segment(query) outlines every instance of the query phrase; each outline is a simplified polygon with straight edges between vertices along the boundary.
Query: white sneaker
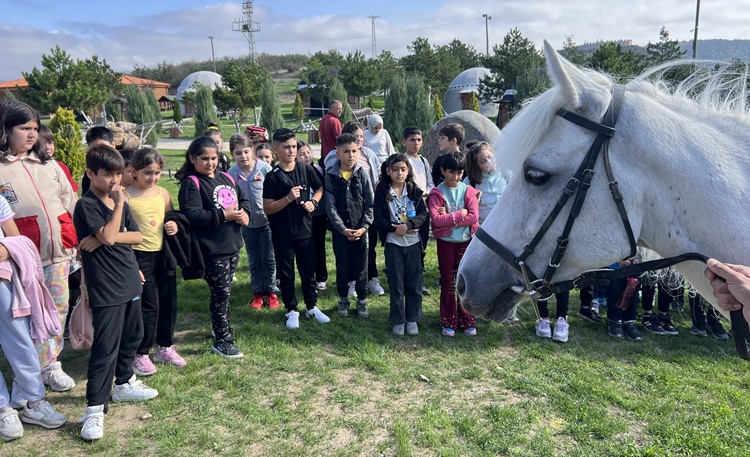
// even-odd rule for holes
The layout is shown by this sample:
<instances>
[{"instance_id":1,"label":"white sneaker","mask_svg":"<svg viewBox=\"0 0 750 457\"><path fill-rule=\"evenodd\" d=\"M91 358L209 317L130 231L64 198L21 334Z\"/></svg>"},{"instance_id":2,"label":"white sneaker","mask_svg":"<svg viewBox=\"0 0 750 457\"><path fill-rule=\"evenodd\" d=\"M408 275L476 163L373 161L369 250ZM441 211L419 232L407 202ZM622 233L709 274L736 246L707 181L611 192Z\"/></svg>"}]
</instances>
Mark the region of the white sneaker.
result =
<instances>
[{"instance_id":1,"label":"white sneaker","mask_svg":"<svg viewBox=\"0 0 750 457\"><path fill-rule=\"evenodd\" d=\"M316 282L316 289L320 291L326 290L327 286L326 282Z\"/></svg>"},{"instance_id":2,"label":"white sneaker","mask_svg":"<svg viewBox=\"0 0 750 457\"><path fill-rule=\"evenodd\" d=\"M559 317L555 324L554 331L552 337L553 340L559 342L564 343L568 341L569 333L569 324L564 317Z\"/></svg>"},{"instance_id":3,"label":"white sneaker","mask_svg":"<svg viewBox=\"0 0 750 457\"><path fill-rule=\"evenodd\" d=\"M418 330L418 326L417 322L407 322L406 325L406 334L409 335L417 335L419 331Z\"/></svg>"},{"instance_id":4,"label":"white sneaker","mask_svg":"<svg viewBox=\"0 0 750 457\"><path fill-rule=\"evenodd\" d=\"M28 403L24 408L21 417L21 421L27 423L41 426L50 429L55 429L64 425L67 421L67 417L55 410L48 402L43 400L37 406L30 408Z\"/></svg>"},{"instance_id":5,"label":"white sneaker","mask_svg":"<svg viewBox=\"0 0 750 457\"><path fill-rule=\"evenodd\" d=\"M356 289L356 282L354 281L350 281L348 284L349 288L348 293L348 295L356 297L357 296Z\"/></svg>"},{"instance_id":6,"label":"white sneaker","mask_svg":"<svg viewBox=\"0 0 750 457\"><path fill-rule=\"evenodd\" d=\"M73 379L62 370L60 361L51 364L42 371L41 375L43 383L51 388L51 390L58 392L62 392L70 390L76 385Z\"/></svg>"},{"instance_id":7,"label":"white sneaker","mask_svg":"<svg viewBox=\"0 0 750 457\"><path fill-rule=\"evenodd\" d=\"M536 335L543 338L550 338L552 337L550 325L550 321L547 317L546 319L541 319L537 321L536 326Z\"/></svg>"},{"instance_id":8,"label":"white sneaker","mask_svg":"<svg viewBox=\"0 0 750 457\"><path fill-rule=\"evenodd\" d=\"M321 311L319 309L316 305L314 308L306 311L306 317L309 319L314 317L317 322L324 324L330 322L330 318Z\"/></svg>"},{"instance_id":9,"label":"white sneaker","mask_svg":"<svg viewBox=\"0 0 750 457\"><path fill-rule=\"evenodd\" d=\"M93 406L87 407L85 415L80 420L82 427L80 435L84 440L91 441L100 439L103 437L104 429L104 405L99 405L97 406Z\"/></svg>"},{"instance_id":10,"label":"white sneaker","mask_svg":"<svg viewBox=\"0 0 750 457\"><path fill-rule=\"evenodd\" d=\"M18 412L11 408L5 411L0 413L0 439L7 442L19 438L23 436L23 425L19 419Z\"/></svg>"},{"instance_id":11,"label":"white sneaker","mask_svg":"<svg viewBox=\"0 0 750 457\"><path fill-rule=\"evenodd\" d=\"M385 295L385 292L383 288L380 284L378 278L373 278L368 281L368 288L371 294L376 296L380 296Z\"/></svg>"},{"instance_id":12,"label":"white sneaker","mask_svg":"<svg viewBox=\"0 0 750 457\"><path fill-rule=\"evenodd\" d=\"M115 384L112 397L113 401L116 402L143 401L152 399L158 396L158 391L145 385L133 375L128 381L127 383L120 385Z\"/></svg>"},{"instance_id":13,"label":"white sneaker","mask_svg":"<svg viewBox=\"0 0 750 457\"><path fill-rule=\"evenodd\" d=\"M291 311L286 314L287 321L286 322L286 327L290 329L295 329L299 328L299 312L295 311Z\"/></svg>"}]
</instances>

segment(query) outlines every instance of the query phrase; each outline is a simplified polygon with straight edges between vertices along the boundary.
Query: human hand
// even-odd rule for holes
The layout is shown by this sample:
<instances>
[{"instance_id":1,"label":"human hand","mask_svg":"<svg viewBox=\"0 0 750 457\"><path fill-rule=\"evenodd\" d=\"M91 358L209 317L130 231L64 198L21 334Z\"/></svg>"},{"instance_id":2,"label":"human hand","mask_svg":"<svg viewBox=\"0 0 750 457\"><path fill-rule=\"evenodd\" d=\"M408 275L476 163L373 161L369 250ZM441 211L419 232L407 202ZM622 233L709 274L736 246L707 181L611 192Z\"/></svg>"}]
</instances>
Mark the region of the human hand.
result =
<instances>
[{"instance_id":1,"label":"human hand","mask_svg":"<svg viewBox=\"0 0 750 457\"><path fill-rule=\"evenodd\" d=\"M618 261L617 264L622 267L624 267L628 266L632 263L630 259L623 259L625 260Z\"/></svg>"},{"instance_id":2,"label":"human hand","mask_svg":"<svg viewBox=\"0 0 750 457\"><path fill-rule=\"evenodd\" d=\"M244 213L244 211L236 207L234 208L228 208L223 211L224 215L226 221L236 221L240 218L242 213Z\"/></svg>"},{"instance_id":3,"label":"human hand","mask_svg":"<svg viewBox=\"0 0 750 457\"><path fill-rule=\"evenodd\" d=\"M114 185L110 192L110 196L115 204L116 206L124 204L125 200L125 187L118 185Z\"/></svg>"},{"instance_id":4,"label":"human hand","mask_svg":"<svg viewBox=\"0 0 750 457\"><path fill-rule=\"evenodd\" d=\"M727 311L734 311L742 309L744 317L750 324L750 269L746 266L722 263L712 258L707 261L707 267L704 273L706 277L710 282L713 289L713 295L717 299L719 307Z\"/></svg>"},{"instance_id":5,"label":"human hand","mask_svg":"<svg viewBox=\"0 0 750 457\"><path fill-rule=\"evenodd\" d=\"M407 228L406 224L392 224L393 227L395 227L395 235L400 237L404 236L405 233L407 233Z\"/></svg>"},{"instance_id":6,"label":"human hand","mask_svg":"<svg viewBox=\"0 0 750 457\"><path fill-rule=\"evenodd\" d=\"M179 230L177 224L173 221L169 221L164 223L164 228L167 235L171 236L175 235L178 231Z\"/></svg>"},{"instance_id":7,"label":"human hand","mask_svg":"<svg viewBox=\"0 0 750 457\"><path fill-rule=\"evenodd\" d=\"M287 197L288 200L293 201L299 198L301 194L301 191L303 187L298 185L299 186L296 186L292 187Z\"/></svg>"},{"instance_id":8,"label":"human hand","mask_svg":"<svg viewBox=\"0 0 750 457\"><path fill-rule=\"evenodd\" d=\"M246 226L248 225L250 221L250 217L249 216L245 211L241 210L240 209L240 213L241 213L239 217L235 222L241 225L242 226Z\"/></svg>"},{"instance_id":9,"label":"human hand","mask_svg":"<svg viewBox=\"0 0 750 457\"><path fill-rule=\"evenodd\" d=\"M94 236L89 235L82 239L77 248L81 251L92 252L99 248L103 244L100 240Z\"/></svg>"},{"instance_id":10,"label":"human hand","mask_svg":"<svg viewBox=\"0 0 750 457\"><path fill-rule=\"evenodd\" d=\"M144 275L140 269L139 270L139 276L142 284L145 284L146 280Z\"/></svg>"},{"instance_id":11,"label":"human hand","mask_svg":"<svg viewBox=\"0 0 750 457\"><path fill-rule=\"evenodd\" d=\"M307 201L301 204L301 205L306 211L310 213L314 211L316 208L314 204L310 201Z\"/></svg>"},{"instance_id":12,"label":"human hand","mask_svg":"<svg viewBox=\"0 0 750 457\"><path fill-rule=\"evenodd\" d=\"M464 209L461 210L461 214L463 218L467 217L468 215L468 210L464 208Z\"/></svg>"},{"instance_id":13,"label":"human hand","mask_svg":"<svg viewBox=\"0 0 750 457\"><path fill-rule=\"evenodd\" d=\"M437 210L438 215L443 215L447 214L447 211L445 207L439 207Z\"/></svg>"},{"instance_id":14,"label":"human hand","mask_svg":"<svg viewBox=\"0 0 750 457\"><path fill-rule=\"evenodd\" d=\"M367 232L367 229L363 227L360 228L354 231L355 237L356 235L359 239L360 238Z\"/></svg>"},{"instance_id":15,"label":"human hand","mask_svg":"<svg viewBox=\"0 0 750 457\"><path fill-rule=\"evenodd\" d=\"M9 254L7 250L4 245L0 244L0 262L7 260L9 258Z\"/></svg>"},{"instance_id":16,"label":"human hand","mask_svg":"<svg viewBox=\"0 0 750 457\"><path fill-rule=\"evenodd\" d=\"M348 241L356 241L360 238L356 235L356 231L352 229L345 229L342 233L342 235L346 237Z\"/></svg>"}]
</instances>

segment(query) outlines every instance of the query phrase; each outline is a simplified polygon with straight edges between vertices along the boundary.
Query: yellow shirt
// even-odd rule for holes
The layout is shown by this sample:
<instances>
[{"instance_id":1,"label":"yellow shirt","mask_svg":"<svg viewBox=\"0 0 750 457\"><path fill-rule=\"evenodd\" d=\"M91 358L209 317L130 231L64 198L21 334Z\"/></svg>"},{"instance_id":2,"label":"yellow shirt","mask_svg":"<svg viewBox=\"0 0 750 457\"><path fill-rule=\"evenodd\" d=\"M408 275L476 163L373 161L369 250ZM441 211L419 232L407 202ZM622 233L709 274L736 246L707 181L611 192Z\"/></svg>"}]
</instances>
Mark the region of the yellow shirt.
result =
<instances>
[{"instance_id":1,"label":"yellow shirt","mask_svg":"<svg viewBox=\"0 0 750 457\"><path fill-rule=\"evenodd\" d=\"M341 175L344 180L347 181L351 178L353 171L348 171L340 170Z\"/></svg>"},{"instance_id":2,"label":"yellow shirt","mask_svg":"<svg viewBox=\"0 0 750 457\"><path fill-rule=\"evenodd\" d=\"M133 249L148 252L157 252L162 250L163 237L164 231L164 223L166 208L166 202L162 195L162 191L159 187L159 194L153 197L130 198L128 204L134 219L138 225L143 237L143 242L138 245L133 245Z\"/></svg>"}]
</instances>

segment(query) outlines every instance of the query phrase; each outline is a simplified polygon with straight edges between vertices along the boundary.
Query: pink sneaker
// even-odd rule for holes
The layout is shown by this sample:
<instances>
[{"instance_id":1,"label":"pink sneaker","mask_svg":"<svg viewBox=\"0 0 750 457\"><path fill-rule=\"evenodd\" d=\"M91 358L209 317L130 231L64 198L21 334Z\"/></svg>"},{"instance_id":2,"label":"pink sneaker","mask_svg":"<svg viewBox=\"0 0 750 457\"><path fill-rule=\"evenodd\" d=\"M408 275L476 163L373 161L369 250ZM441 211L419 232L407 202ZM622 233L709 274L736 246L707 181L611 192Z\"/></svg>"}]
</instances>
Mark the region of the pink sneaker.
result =
<instances>
[{"instance_id":1,"label":"pink sneaker","mask_svg":"<svg viewBox=\"0 0 750 457\"><path fill-rule=\"evenodd\" d=\"M157 370L156 366L152 363L148 355L136 355L136 356L132 364L132 367L136 375L141 376L149 376L155 374Z\"/></svg>"},{"instance_id":2,"label":"pink sneaker","mask_svg":"<svg viewBox=\"0 0 750 457\"><path fill-rule=\"evenodd\" d=\"M159 363L170 364L176 367L182 367L186 365L186 360L178 354L176 350L176 346L173 345L168 347L163 347L159 346L156 352L153 357L154 362Z\"/></svg>"}]
</instances>

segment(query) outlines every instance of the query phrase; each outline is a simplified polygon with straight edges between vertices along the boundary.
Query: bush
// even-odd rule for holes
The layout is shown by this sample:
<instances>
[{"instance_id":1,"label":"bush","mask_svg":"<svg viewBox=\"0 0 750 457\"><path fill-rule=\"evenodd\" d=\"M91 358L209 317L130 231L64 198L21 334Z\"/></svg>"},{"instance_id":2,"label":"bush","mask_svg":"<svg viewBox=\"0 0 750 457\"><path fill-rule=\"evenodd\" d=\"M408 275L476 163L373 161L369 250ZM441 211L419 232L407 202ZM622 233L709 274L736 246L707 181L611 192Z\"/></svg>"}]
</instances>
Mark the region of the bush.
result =
<instances>
[{"instance_id":1,"label":"bush","mask_svg":"<svg viewBox=\"0 0 750 457\"><path fill-rule=\"evenodd\" d=\"M173 117L172 115L173 122L178 124L182 122L183 118L181 112L181 108L179 100L175 97L173 104Z\"/></svg>"},{"instance_id":2,"label":"bush","mask_svg":"<svg viewBox=\"0 0 750 457\"><path fill-rule=\"evenodd\" d=\"M53 136L55 145L55 159L60 161L66 164L70 170L72 176L78 183L85 170L85 154L82 144L82 136L79 125L76 121L74 111L59 106L54 117L49 124L49 128L53 132Z\"/></svg>"},{"instance_id":3,"label":"bush","mask_svg":"<svg viewBox=\"0 0 750 457\"><path fill-rule=\"evenodd\" d=\"M293 119L300 120L304 119L305 115L304 107L301 96L297 92L294 105L292 112Z\"/></svg>"},{"instance_id":4,"label":"bush","mask_svg":"<svg viewBox=\"0 0 750 457\"><path fill-rule=\"evenodd\" d=\"M469 109L476 112L480 112L480 109L478 97L476 92L472 92L472 95Z\"/></svg>"},{"instance_id":5,"label":"bush","mask_svg":"<svg viewBox=\"0 0 750 457\"><path fill-rule=\"evenodd\" d=\"M279 99L273 79L269 77L265 77L261 85L261 90L260 101L261 105L260 124L262 127L266 128L270 136L276 130L284 127L284 120L280 110Z\"/></svg>"},{"instance_id":6,"label":"bush","mask_svg":"<svg viewBox=\"0 0 750 457\"><path fill-rule=\"evenodd\" d=\"M213 122L218 123L216 112L214 105L212 91L209 87L202 84L195 84L195 113L194 117L195 125L195 138L200 137L207 130L210 123Z\"/></svg>"},{"instance_id":7,"label":"bush","mask_svg":"<svg viewBox=\"0 0 750 457\"><path fill-rule=\"evenodd\" d=\"M443 118L443 109L441 100L439 96L435 96L434 99L433 107L434 113L435 114L434 121L437 122Z\"/></svg>"},{"instance_id":8,"label":"bush","mask_svg":"<svg viewBox=\"0 0 750 457\"><path fill-rule=\"evenodd\" d=\"M156 98L155 93L151 90L145 90L146 98L151 111L152 121L148 122L161 121L161 110L157 99ZM155 148L156 148L159 140L159 131L155 126L150 133L146 139L145 142Z\"/></svg>"}]
</instances>

